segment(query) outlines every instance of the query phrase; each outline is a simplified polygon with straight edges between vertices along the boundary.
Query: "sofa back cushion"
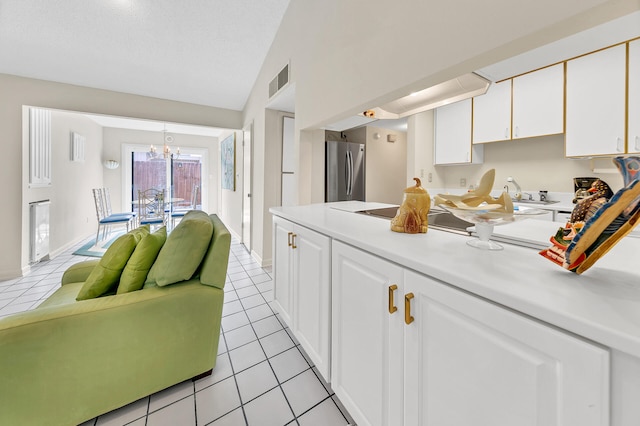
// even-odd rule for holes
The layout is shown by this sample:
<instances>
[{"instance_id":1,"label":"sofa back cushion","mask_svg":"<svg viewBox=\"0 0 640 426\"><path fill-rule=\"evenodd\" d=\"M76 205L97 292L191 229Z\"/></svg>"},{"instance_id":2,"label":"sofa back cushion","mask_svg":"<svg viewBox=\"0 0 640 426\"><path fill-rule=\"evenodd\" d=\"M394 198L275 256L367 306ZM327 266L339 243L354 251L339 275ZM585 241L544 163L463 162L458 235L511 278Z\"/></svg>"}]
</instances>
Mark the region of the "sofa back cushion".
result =
<instances>
[{"instance_id":1,"label":"sofa back cushion","mask_svg":"<svg viewBox=\"0 0 640 426\"><path fill-rule=\"evenodd\" d=\"M163 226L153 233L146 235L140 240L128 261L122 273L117 290L117 294L140 290L143 286L150 270L166 240L167 236L166 227Z\"/></svg>"},{"instance_id":2,"label":"sofa back cushion","mask_svg":"<svg viewBox=\"0 0 640 426\"><path fill-rule=\"evenodd\" d=\"M155 282L159 287L190 279L195 273L202 261L210 244L213 231L213 225L208 215L202 211L193 210L188 212L175 228L171 231L156 260L149 272L146 282Z\"/></svg>"},{"instance_id":3,"label":"sofa back cushion","mask_svg":"<svg viewBox=\"0 0 640 426\"><path fill-rule=\"evenodd\" d=\"M230 249L231 237L230 233L221 220L214 214L209 216L214 228L212 239L202 264L200 275L200 282L204 284L222 289L224 288L228 263Z\"/></svg>"},{"instance_id":4,"label":"sofa back cushion","mask_svg":"<svg viewBox=\"0 0 640 426\"><path fill-rule=\"evenodd\" d=\"M103 255L99 262L89 275L76 297L77 301L95 298L114 291L124 268L135 248L137 243L144 234L144 231L136 231L135 233L131 232L121 236L114 241Z\"/></svg>"}]
</instances>

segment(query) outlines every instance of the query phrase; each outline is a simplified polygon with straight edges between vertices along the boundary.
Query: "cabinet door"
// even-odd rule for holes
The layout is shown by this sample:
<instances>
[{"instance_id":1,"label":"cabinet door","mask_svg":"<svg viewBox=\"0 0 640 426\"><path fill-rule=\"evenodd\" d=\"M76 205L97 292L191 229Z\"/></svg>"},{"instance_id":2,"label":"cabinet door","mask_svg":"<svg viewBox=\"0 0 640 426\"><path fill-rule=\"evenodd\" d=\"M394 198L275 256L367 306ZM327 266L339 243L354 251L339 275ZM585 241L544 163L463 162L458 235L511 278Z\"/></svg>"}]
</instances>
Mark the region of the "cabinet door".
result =
<instances>
[{"instance_id":1,"label":"cabinet door","mask_svg":"<svg viewBox=\"0 0 640 426\"><path fill-rule=\"evenodd\" d=\"M273 252L274 288L274 305L279 312L283 320L291 327L292 323L292 288L293 282L292 259L291 241L293 233L293 223L275 216L273 218Z\"/></svg>"},{"instance_id":2,"label":"cabinet door","mask_svg":"<svg viewBox=\"0 0 640 426\"><path fill-rule=\"evenodd\" d=\"M330 381L330 323L331 303L330 296L331 272L330 239L331 238L295 224L293 238L294 269L293 292L293 320L292 331L325 380Z\"/></svg>"},{"instance_id":3,"label":"cabinet door","mask_svg":"<svg viewBox=\"0 0 640 426\"><path fill-rule=\"evenodd\" d=\"M414 322L405 327L405 424L435 426L443 425L454 426L482 425L501 426L609 426L609 354L607 350L503 308L452 288L429 278L407 271L405 275L405 291L414 293L411 309Z\"/></svg>"},{"instance_id":4,"label":"cabinet door","mask_svg":"<svg viewBox=\"0 0 640 426\"><path fill-rule=\"evenodd\" d=\"M485 94L473 98L473 144L507 140L511 138L511 80L507 80L499 83L492 84Z\"/></svg>"},{"instance_id":5,"label":"cabinet door","mask_svg":"<svg viewBox=\"0 0 640 426\"><path fill-rule=\"evenodd\" d=\"M513 128L513 138L524 138L563 133L564 129L564 64L559 64L529 73L513 79L513 98L512 102Z\"/></svg>"},{"instance_id":6,"label":"cabinet door","mask_svg":"<svg viewBox=\"0 0 640 426\"><path fill-rule=\"evenodd\" d=\"M627 148L629 153L640 153L640 39L629 43L629 65L628 76L629 80L628 91L628 139Z\"/></svg>"},{"instance_id":7,"label":"cabinet door","mask_svg":"<svg viewBox=\"0 0 640 426\"><path fill-rule=\"evenodd\" d=\"M401 309L390 314L389 306L390 286L394 285L398 288L392 292L399 305L402 292L402 270L399 266L341 243L333 241L332 248L332 364L331 368L332 388L359 426L372 425L386 425L393 426L402 424L402 341L403 337Z\"/></svg>"},{"instance_id":8,"label":"cabinet door","mask_svg":"<svg viewBox=\"0 0 640 426\"><path fill-rule=\"evenodd\" d=\"M625 127L625 105L626 45L620 45L571 60L567 62L566 89L566 157L615 154L625 153L624 139Z\"/></svg>"},{"instance_id":9,"label":"cabinet door","mask_svg":"<svg viewBox=\"0 0 640 426\"><path fill-rule=\"evenodd\" d=\"M440 107L435 110L434 159L434 164L439 165L473 163L482 163L483 160L481 147L474 148L471 143L471 100L464 100L446 106Z\"/></svg>"}]
</instances>

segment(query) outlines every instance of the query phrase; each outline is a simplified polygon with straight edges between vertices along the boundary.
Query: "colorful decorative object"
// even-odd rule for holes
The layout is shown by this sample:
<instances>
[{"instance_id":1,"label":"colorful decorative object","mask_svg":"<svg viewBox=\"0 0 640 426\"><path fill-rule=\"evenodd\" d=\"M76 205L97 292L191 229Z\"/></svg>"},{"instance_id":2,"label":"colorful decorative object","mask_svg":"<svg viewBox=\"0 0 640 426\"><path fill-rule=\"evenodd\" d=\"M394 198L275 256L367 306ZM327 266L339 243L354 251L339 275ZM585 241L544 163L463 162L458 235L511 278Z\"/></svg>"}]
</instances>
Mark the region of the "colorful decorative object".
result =
<instances>
[{"instance_id":1,"label":"colorful decorative object","mask_svg":"<svg viewBox=\"0 0 640 426\"><path fill-rule=\"evenodd\" d=\"M575 273L580 274L588 269L636 226L640 217L640 157L618 157L612 160L622 174L625 186L607 200L607 196L611 191L607 191L604 182L600 181L594 182L594 196L585 199L575 207L570 220L564 228L560 228L556 234L550 238L552 246L540 252L542 256ZM587 206L581 204L590 199Z\"/></svg>"},{"instance_id":2,"label":"colorful decorative object","mask_svg":"<svg viewBox=\"0 0 640 426\"><path fill-rule=\"evenodd\" d=\"M403 201L397 212L396 216L391 221L391 231L412 234L421 233L426 233L428 229L428 221L427 216L429 212L431 200L427 191L421 187L421 182L419 178L414 178L416 184L405 189Z\"/></svg>"}]
</instances>

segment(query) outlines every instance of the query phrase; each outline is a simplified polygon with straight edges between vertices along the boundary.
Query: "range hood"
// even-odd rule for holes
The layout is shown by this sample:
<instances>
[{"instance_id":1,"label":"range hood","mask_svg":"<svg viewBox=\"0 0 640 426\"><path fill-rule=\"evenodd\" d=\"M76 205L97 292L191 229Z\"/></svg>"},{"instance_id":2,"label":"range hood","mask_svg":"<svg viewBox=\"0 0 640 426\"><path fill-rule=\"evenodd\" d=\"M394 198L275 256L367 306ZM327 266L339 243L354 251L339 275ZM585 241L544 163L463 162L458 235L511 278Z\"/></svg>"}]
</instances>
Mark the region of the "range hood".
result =
<instances>
[{"instance_id":1,"label":"range hood","mask_svg":"<svg viewBox=\"0 0 640 426\"><path fill-rule=\"evenodd\" d=\"M452 103L483 94L488 90L491 81L477 74L472 72L411 94L373 109L363 112L362 115L370 118L385 119L401 118Z\"/></svg>"},{"instance_id":2,"label":"range hood","mask_svg":"<svg viewBox=\"0 0 640 426\"><path fill-rule=\"evenodd\" d=\"M474 72L472 72L411 94L377 107L369 109L359 114L344 119L326 126L325 129L339 131L361 126L379 119L398 119L462 100L484 94L489 87L491 81Z\"/></svg>"}]
</instances>

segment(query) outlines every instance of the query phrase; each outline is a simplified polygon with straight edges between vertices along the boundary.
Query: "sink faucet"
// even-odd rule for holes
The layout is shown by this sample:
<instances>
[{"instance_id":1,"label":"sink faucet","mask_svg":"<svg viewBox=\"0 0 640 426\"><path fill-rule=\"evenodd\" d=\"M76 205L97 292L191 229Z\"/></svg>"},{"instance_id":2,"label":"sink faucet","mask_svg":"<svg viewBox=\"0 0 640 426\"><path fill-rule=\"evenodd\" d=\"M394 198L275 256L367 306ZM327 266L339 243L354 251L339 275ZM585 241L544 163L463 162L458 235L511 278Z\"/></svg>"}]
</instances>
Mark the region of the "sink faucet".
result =
<instances>
[{"instance_id":1,"label":"sink faucet","mask_svg":"<svg viewBox=\"0 0 640 426\"><path fill-rule=\"evenodd\" d=\"M514 178L510 176L507 178L507 182L509 182L513 184L515 188L516 191L514 196L515 200L521 200L522 196L522 192L520 187L517 182L513 179Z\"/></svg>"}]
</instances>

